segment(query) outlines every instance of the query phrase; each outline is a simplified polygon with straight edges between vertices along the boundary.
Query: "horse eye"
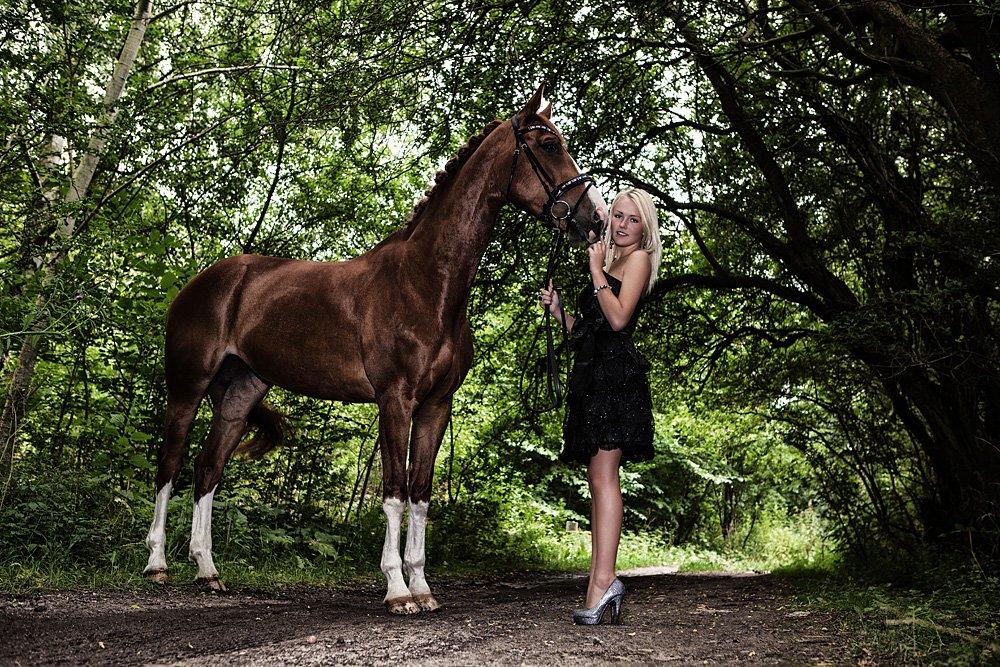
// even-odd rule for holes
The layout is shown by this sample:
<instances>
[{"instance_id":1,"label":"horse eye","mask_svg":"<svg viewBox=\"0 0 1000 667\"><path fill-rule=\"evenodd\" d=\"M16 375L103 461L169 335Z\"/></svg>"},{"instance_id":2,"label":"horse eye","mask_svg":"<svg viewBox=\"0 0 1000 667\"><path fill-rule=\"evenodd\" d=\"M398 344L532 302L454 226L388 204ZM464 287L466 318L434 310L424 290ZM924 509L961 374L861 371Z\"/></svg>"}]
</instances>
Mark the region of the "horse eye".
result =
<instances>
[{"instance_id":1,"label":"horse eye","mask_svg":"<svg viewBox=\"0 0 1000 667\"><path fill-rule=\"evenodd\" d=\"M559 143L554 141L552 142L547 142L541 144L542 149L548 153L553 154L557 153L559 149Z\"/></svg>"}]
</instances>

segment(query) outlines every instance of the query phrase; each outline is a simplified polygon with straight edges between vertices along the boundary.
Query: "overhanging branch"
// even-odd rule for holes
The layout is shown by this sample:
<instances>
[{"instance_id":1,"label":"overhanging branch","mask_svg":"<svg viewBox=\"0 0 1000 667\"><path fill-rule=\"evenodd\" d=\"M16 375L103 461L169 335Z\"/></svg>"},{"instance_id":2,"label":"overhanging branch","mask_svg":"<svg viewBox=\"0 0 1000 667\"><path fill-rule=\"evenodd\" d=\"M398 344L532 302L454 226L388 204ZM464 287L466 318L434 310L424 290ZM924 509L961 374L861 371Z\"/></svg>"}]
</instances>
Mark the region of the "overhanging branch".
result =
<instances>
[{"instance_id":1,"label":"overhanging branch","mask_svg":"<svg viewBox=\"0 0 1000 667\"><path fill-rule=\"evenodd\" d=\"M670 276L658 280L646 300L651 301L661 298L667 293L690 287L725 291L746 290L762 291L805 307L822 319L826 319L830 314L830 309L821 301L811 294L780 283L772 279L757 276L735 275L710 275L693 273Z\"/></svg>"}]
</instances>

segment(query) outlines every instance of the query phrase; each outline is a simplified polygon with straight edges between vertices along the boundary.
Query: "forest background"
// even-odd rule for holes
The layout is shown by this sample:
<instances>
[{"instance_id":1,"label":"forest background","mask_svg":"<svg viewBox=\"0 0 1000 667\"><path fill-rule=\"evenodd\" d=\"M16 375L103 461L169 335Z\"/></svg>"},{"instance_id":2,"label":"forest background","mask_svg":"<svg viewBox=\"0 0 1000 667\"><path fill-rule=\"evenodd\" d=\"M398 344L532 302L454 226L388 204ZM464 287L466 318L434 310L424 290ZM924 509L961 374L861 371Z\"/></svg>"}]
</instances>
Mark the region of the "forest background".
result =
<instances>
[{"instance_id":1,"label":"forest background","mask_svg":"<svg viewBox=\"0 0 1000 667\"><path fill-rule=\"evenodd\" d=\"M491 119L508 117L543 80L571 151L608 197L630 183L652 191L659 209L664 256L658 283L646 300L636 340L652 363L657 458L622 472L626 511L623 565L671 562L720 568L913 563L914 554L944 554L995 582L1000 496L1000 381L997 254L1000 250L1000 29L995 9L981 3L813 2L403 2L263 0L148 2L15 0L0 9L0 362L0 558L3 587L57 584L68 576L117 581L141 572L165 399L162 360L165 311L188 279L220 258L244 252L329 261L357 256L399 227L445 160ZM477 353L437 462L429 541L430 568L585 567L589 538L565 529L568 519L587 525L586 473L558 464L561 416L546 405L537 299L549 238L539 223L507 208L477 275L470 304ZM331 404L272 389L270 397L296 425L289 445L263 461L234 460L216 500L215 549L230 577L320 578L375 571L383 533L372 406ZM168 560L182 563L190 527L190 466L169 512ZM572 295L584 284L584 255L576 248L561 262L556 280ZM203 413L190 436L194 453L208 428Z\"/></svg>"}]
</instances>

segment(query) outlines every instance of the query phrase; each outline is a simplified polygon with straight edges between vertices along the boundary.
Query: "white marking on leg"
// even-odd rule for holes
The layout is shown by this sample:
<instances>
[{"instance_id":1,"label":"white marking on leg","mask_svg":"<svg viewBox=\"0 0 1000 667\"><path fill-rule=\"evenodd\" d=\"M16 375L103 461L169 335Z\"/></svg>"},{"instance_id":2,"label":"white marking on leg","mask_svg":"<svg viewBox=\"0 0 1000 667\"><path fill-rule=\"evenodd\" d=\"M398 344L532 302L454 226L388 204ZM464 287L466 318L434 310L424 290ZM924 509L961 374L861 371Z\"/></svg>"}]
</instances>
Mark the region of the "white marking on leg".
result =
<instances>
[{"instance_id":1,"label":"white marking on leg","mask_svg":"<svg viewBox=\"0 0 1000 667\"><path fill-rule=\"evenodd\" d=\"M151 526L146 539L146 544L150 552L149 560L143 574L167 571L165 555L165 530L168 504L172 487L172 483L168 481L156 495L154 512Z\"/></svg>"},{"instance_id":2,"label":"white marking on leg","mask_svg":"<svg viewBox=\"0 0 1000 667\"><path fill-rule=\"evenodd\" d=\"M209 492L200 498L194 506L192 524L192 529L189 554L190 559L198 565L197 579L212 579L218 577L218 572L214 565L212 558L212 535L211 530L212 508L215 486Z\"/></svg>"},{"instance_id":3,"label":"white marking on leg","mask_svg":"<svg viewBox=\"0 0 1000 667\"><path fill-rule=\"evenodd\" d=\"M421 501L415 503L411 500L409 506L409 520L404 561L409 580L409 593L414 596L430 593L430 588L426 582L424 573L425 559L425 537L429 502Z\"/></svg>"},{"instance_id":4,"label":"white marking on leg","mask_svg":"<svg viewBox=\"0 0 1000 667\"><path fill-rule=\"evenodd\" d=\"M404 508L404 501L394 498L386 498L383 503L383 510L387 518L386 532L381 561L381 570L387 578L387 592L384 600L409 597L410 594L402 576L402 563L399 550L400 544L400 533Z\"/></svg>"}]
</instances>

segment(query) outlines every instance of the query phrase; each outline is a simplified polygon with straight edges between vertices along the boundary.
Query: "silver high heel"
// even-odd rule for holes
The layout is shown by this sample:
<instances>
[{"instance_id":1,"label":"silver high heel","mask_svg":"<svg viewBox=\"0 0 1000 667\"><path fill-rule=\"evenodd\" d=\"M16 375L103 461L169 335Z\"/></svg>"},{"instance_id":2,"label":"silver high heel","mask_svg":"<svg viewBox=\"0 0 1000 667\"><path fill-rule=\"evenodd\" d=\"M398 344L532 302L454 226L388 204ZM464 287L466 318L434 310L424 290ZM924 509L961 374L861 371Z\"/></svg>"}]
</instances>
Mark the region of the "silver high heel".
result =
<instances>
[{"instance_id":1,"label":"silver high heel","mask_svg":"<svg viewBox=\"0 0 1000 667\"><path fill-rule=\"evenodd\" d=\"M605 612L610 609L611 615L611 623L616 624L620 622L621 609L625 588L619 579L615 578L602 597L594 607L587 609L578 609L573 612L573 619L575 624L594 625L603 623Z\"/></svg>"}]
</instances>

